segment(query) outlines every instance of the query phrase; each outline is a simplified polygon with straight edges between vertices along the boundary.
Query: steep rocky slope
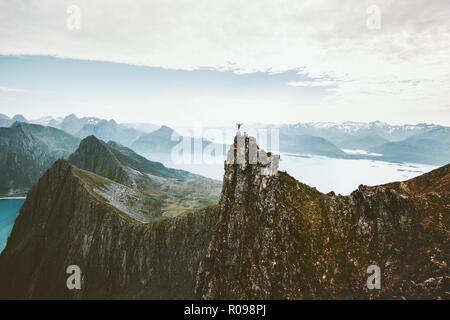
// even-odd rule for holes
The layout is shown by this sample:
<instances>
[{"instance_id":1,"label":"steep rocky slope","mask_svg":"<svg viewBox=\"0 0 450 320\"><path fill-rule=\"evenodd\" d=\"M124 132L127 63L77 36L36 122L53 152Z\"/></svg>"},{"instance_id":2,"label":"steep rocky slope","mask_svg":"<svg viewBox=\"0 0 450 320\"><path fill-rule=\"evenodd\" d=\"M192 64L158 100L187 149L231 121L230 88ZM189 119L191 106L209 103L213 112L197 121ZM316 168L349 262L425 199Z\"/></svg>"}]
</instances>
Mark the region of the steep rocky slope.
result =
<instances>
[{"instance_id":1,"label":"steep rocky slope","mask_svg":"<svg viewBox=\"0 0 450 320\"><path fill-rule=\"evenodd\" d=\"M244 164L226 163L220 206L183 214L175 218L144 224L114 206L95 191L111 181L75 167L63 160L56 162L32 188L17 220L6 248L0 256L0 298L120 298L287 299L362 298L415 299L420 298L449 299L449 259L450 164L409 181L371 187L361 186L349 196L323 194L282 172L270 175L263 174L262 164L249 164L249 140L245 139L245 151L238 152L237 143L230 149L235 160L245 156ZM80 265L83 276L82 290L67 291L65 268L72 264ZM381 268L381 290L370 290L366 288L367 267L374 264Z\"/></svg>"},{"instance_id":2,"label":"steep rocky slope","mask_svg":"<svg viewBox=\"0 0 450 320\"><path fill-rule=\"evenodd\" d=\"M24 195L31 186L57 159L67 157L76 149L79 143L78 138L72 136L58 129L25 123L15 122L10 128L0 128L0 195Z\"/></svg>"},{"instance_id":3,"label":"steep rocky slope","mask_svg":"<svg viewBox=\"0 0 450 320\"><path fill-rule=\"evenodd\" d=\"M361 186L349 196L325 195L282 172L272 176L262 176L257 165L248 165L248 150L246 164L226 164L219 222L198 275L197 294L199 298L214 299L221 298L244 299L379 298L449 298L449 263L450 165L441 168L409 181L373 187ZM370 291L366 288L367 268L371 265L378 265L382 271L382 289Z\"/></svg>"},{"instance_id":4,"label":"steep rocky slope","mask_svg":"<svg viewBox=\"0 0 450 320\"><path fill-rule=\"evenodd\" d=\"M68 161L79 168L87 170L122 184L128 185L132 185L132 180L126 169L116 157L106 143L98 139L92 135L82 140L76 151L69 156Z\"/></svg>"},{"instance_id":5,"label":"steep rocky slope","mask_svg":"<svg viewBox=\"0 0 450 320\"><path fill-rule=\"evenodd\" d=\"M111 205L103 198L93 191L103 180L91 173L76 168L64 160L58 160L31 189L18 217L6 248L0 256L0 298L33 298L54 299L83 298L87 299L106 298L190 298L194 292L195 278L200 259L205 255L217 217L217 208L213 207L179 217L150 224L140 223ZM82 271L82 290L69 291L66 286L66 268L70 265L78 265Z\"/></svg>"}]
</instances>

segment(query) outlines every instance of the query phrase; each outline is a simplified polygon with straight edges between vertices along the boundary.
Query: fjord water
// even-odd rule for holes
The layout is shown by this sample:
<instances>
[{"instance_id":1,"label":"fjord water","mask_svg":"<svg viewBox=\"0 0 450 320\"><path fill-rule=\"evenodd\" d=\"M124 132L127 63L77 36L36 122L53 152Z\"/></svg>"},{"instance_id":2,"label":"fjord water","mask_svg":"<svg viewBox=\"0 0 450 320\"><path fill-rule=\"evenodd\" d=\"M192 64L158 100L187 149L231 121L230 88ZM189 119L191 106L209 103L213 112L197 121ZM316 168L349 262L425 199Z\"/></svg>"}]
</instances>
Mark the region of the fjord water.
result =
<instances>
[{"instance_id":1,"label":"fjord water","mask_svg":"<svg viewBox=\"0 0 450 320\"><path fill-rule=\"evenodd\" d=\"M322 156L287 153L282 152L280 161L279 170L285 171L300 181L313 187L324 193L332 191L345 195L349 194L356 189L361 184L372 186L398 181L404 181L410 179L437 168L437 166L421 164L407 163L395 163L377 160L359 159L339 159ZM213 163L191 164L176 163L160 159L166 166L184 170L218 180L222 180L224 169L223 164L225 157L215 157Z\"/></svg>"},{"instance_id":2,"label":"fjord water","mask_svg":"<svg viewBox=\"0 0 450 320\"><path fill-rule=\"evenodd\" d=\"M0 199L0 253L2 252L6 245L7 240L12 230L14 223L19 211L25 200L26 199Z\"/></svg>"},{"instance_id":3,"label":"fjord water","mask_svg":"<svg viewBox=\"0 0 450 320\"><path fill-rule=\"evenodd\" d=\"M333 191L347 196L361 184L372 186L384 184L392 182L408 180L437 168L437 166L409 163L395 163L377 160L359 159L339 159L317 156L281 153L280 170L286 171L301 182L317 188L321 192L326 193Z\"/></svg>"}]
</instances>

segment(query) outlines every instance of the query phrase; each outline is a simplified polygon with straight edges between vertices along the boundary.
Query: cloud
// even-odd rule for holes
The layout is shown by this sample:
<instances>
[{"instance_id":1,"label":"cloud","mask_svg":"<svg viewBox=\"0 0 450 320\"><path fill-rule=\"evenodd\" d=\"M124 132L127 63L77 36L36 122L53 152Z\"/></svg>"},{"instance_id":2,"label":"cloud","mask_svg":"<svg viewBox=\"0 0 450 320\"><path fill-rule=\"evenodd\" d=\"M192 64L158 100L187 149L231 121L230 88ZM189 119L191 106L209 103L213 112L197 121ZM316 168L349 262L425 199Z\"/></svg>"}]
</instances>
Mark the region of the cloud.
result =
<instances>
[{"instance_id":1,"label":"cloud","mask_svg":"<svg viewBox=\"0 0 450 320\"><path fill-rule=\"evenodd\" d=\"M0 92L11 93L9 92L16 93L30 93L30 91L25 89L9 87L0 86Z\"/></svg>"},{"instance_id":2,"label":"cloud","mask_svg":"<svg viewBox=\"0 0 450 320\"><path fill-rule=\"evenodd\" d=\"M297 87L322 87L335 86L336 84L335 82L331 81L290 81L292 82L288 82L289 87L290 86Z\"/></svg>"},{"instance_id":3,"label":"cloud","mask_svg":"<svg viewBox=\"0 0 450 320\"><path fill-rule=\"evenodd\" d=\"M126 63L175 69L192 70L206 67L221 70L232 70L237 73L249 73L259 71L275 73L290 70L299 70L299 81L289 82L290 87L328 86L324 78L333 80L335 87L324 103L347 110L365 107L375 118L381 111L388 112L394 108L406 114L415 110L425 114L446 111L443 117L450 121L448 102L448 85L450 78L450 2L446 0L423 1L419 0L303 0L260 0L256 1L222 0L137 0L130 2L115 0L27 1L3 0L0 4L0 54L32 54ZM68 31L66 24L68 16L67 9L72 4L79 6L81 13L81 29ZM372 5L379 6L381 15L380 30L372 30L367 27L367 8ZM315 80L307 84L302 81L303 74Z\"/></svg>"}]
</instances>

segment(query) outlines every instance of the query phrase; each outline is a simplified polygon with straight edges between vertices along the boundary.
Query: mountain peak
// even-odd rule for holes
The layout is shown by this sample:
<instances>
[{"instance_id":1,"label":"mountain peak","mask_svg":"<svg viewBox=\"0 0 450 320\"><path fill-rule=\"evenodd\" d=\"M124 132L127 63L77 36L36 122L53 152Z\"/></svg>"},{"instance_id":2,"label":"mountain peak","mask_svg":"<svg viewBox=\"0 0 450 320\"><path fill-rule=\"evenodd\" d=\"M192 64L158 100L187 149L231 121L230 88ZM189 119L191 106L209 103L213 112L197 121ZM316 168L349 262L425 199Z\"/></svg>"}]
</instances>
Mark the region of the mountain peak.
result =
<instances>
[{"instance_id":1,"label":"mountain peak","mask_svg":"<svg viewBox=\"0 0 450 320\"><path fill-rule=\"evenodd\" d=\"M78 148L69 158L69 162L79 168L90 171L117 182L127 185L132 181L125 169L107 144L93 135L90 135L81 141Z\"/></svg>"},{"instance_id":2,"label":"mountain peak","mask_svg":"<svg viewBox=\"0 0 450 320\"><path fill-rule=\"evenodd\" d=\"M133 149L142 154L147 155L150 153L158 152L170 154L172 148L179 142L176 141L177 135L175 131L171 128L165 125L163 125L157 130L143 135L133 142L132 147ZM180 138L180 136L177 137Z\"/></svg>"},{"instance_id":3,"label":"mountain peak","mask_svg":"<svg viewBox=\"0 0 450 320\"><path fill-rule=\"evenodd\" d=\"M64 120L78 120L79 118L73 113L71 113L71 114L65 117Z\"/></svg>"},{"instance_id":4,"label":"mountain peak","mask_svg":"<svg viewBox=\"0 0 450 320\"><path fill-rule=\"evenodd\" d=\"M278 175L278 169L280 156L266 151L259 148L256 143L256 137L248 136L247 133L242 134L239 130L234 138L234 142L231 146L227 154L227 159L225 163L225 176L227 175L227 171L236 172L236 167L238 167L242 170L245 170L250 165L255 172L251 173L266 176Z\"/></svg>"},{"instance_id":5,"label":"mountain peak","mask_svg":"<svg viewBox=\"0 0 450 320\"><path fill-rule=\"evenodd\" d=\"M81 144L90 143L97 143L101 144L102 142L105 143L100 139L99 139L94 135L90 135L86 137L81 141L80 145Z\"/></svg>"},{"instance_id":6,"label":"mountain peak","mask_svg":"<svg viewBox=\"0 0 450 320\"><path fill-rule=\"evenodd\" d=\"M157 132L172 133L174 130L171 128L165 125L162 125L159 129L154 132Z\"/></svg>"},{"instance_id":7,"label":"mountain peak","mask_svg":"<svg viewBox=\"0 0 450 320\"><path fill-rule=\"evenodd\" d=\"M27 119L22 115L20 114L15 115L12 119L13 121L26 122L27 122Z\"/></svg>"},{"instance_id":8,"label":"mountain peak","mask_svg":"<svg viewBox=\"0 0 450 320\"><path fill-rule=\"evenodd\" d=\"M13 128L18 128L23 126L24 124L25 123L18 121L13 122L10 127Z\"/></svg>"},{"instance_id":9,"label":"mountain peak","mask_svg":"<svg viewBox=\"0 0 450 320\"><path fill-rule=\"evenodd\" d=\"M136 221L119 209L118 198L111 201L97 194L97 190L110 187L129 192L131 188L127 188L95 174L72 166L65 160L58 160L44 174L30 190L18 217L5 249L0 256L0 299L122 299L126 298L149 299L192 299L199 262L205 251L217 220L217 207L211 207L188 213L175 219L162 219L149 224ZM78 290L67 290L65 272L49 272L49 270L66 270L68 261L76 261L83 273L82 288ZM171 281L161 281L161 279L180 279ZM122 288L131 288L130 293ZM112 269L118 271L111 274Z\"/></svg>"}]
</instances>

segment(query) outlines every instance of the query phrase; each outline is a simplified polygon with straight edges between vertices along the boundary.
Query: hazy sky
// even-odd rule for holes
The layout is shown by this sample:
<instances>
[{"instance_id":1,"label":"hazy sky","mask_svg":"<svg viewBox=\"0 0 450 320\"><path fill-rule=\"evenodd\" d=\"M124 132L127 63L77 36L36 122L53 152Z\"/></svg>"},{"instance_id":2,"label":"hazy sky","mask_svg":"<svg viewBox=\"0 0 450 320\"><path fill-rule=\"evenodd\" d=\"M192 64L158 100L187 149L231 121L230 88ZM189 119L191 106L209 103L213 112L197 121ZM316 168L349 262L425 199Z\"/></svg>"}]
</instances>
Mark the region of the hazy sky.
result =
<instances>
[{"instance_id":1,"label":"hazy sky","mask_svg":"<svg viewBox=\"0 0 450 320\"><path fill-rule=\"evenodd\" d=\"M305 0L238 0L199 0L93 1L77 0L65 1L1 0L0 8L0 112L9 115L20 113L31 119L47 115L63 116L73 112L80 116L90 115L124 121L140 121L187 126L198 120L209 125L234 124L237 120L254 122L359 121L383 120L392 123L408 123L431 122L450 125L450 0L444 0ZM80 29L68 29L66 20L73 21L73 11L67 11L71 4L80 8Z\"/></svg>"}]
</instances>

